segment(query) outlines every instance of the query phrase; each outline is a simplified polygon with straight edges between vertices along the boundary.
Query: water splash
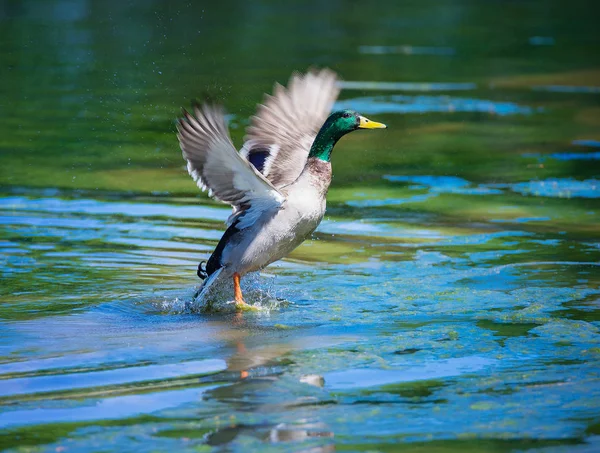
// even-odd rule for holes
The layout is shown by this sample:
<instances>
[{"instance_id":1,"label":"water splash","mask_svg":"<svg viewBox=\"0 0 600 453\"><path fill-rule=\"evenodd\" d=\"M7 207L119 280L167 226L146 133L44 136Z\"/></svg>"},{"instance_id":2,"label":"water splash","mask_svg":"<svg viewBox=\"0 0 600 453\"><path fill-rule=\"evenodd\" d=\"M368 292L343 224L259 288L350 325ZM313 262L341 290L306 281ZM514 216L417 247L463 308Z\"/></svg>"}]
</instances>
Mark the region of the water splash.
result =
<instances>
[{"instance_id":1,"label":"water splash","mask_svg":"<svg viewBox=\"0 0 600 453\"><path fill-rule=\"evenodd\" d=\"M186 300L182 305L180 301L173 301L171 306L165 306L170 312L179 313L183 312L209 314L224 314L237 312L235 302L232 298L234 293L232 281L220 281L212 285L208 290L200 293L199 289L195 291L191 298ZM276 295L280 292L276 288L274 276L266 277L257 272L243 276L242 282L242 291L246 302L250 305L252 310L265 314L290 304Z\"/></svg>"}]
</instances>

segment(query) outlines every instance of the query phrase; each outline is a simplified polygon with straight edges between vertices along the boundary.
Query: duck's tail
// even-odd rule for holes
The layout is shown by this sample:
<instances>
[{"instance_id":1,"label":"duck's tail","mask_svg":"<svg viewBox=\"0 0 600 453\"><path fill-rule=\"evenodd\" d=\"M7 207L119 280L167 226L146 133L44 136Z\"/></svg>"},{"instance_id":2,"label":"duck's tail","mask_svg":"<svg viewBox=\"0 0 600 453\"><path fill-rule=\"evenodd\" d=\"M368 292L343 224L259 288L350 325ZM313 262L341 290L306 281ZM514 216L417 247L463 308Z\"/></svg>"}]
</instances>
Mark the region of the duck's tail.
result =
<instances>
[{"instance_id":1,"label":"duck's tail","mask_svg":"<svg viewBox=\"0 0 600 453\"><path fill-rule=\"evenodd\" d=\"M209 276L206 268L206 261L201 261L198 266L197 273L198 277L202 280L206 280L208 277Z\"/></svg>"},{"instance_id":2,"label":"duck's tail","mask_svg":"<svg viewBox=\"0 0 600 453\"><path fill-rule=\"evenodd\" d=\"M201 262L198 271L198 275L204 280L202 284L198 289L194 296L194 300L203 300L206 296L211 288L218 280L224 268L220 268L216 270L216 271L209 275L203 270L205 277L200 276L201 269L200 268L202 264Z\"/></svg>"}]
</instances>

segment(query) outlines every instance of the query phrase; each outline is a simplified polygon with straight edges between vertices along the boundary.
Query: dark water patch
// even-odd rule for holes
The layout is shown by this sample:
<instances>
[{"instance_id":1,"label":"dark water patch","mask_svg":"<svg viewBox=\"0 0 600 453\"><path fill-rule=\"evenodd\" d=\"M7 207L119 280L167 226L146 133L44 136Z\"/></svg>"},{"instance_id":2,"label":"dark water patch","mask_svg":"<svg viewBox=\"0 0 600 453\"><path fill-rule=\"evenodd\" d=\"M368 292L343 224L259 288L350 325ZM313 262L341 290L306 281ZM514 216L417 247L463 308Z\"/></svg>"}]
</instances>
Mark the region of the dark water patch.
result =
<instances>
[{"instance_id":1,"label":"dark water patch","mask_svg":"<svg viewBox=\"0 0 600 453\"><path fill-rule=\"evenodd\" d=\"M408 349L403 349L395 351L394 354L401 355L407 355L416 353L420 351L421 351L421 349L415 348L406 348Z\"/></svg>"},{"instance_id":2,"label":"dark water patch","mask_svg":"<svg viewBox=\"0 0 600 453\"><path fill-rule=\"evenodd\" d=\"M386 393L392 395L396 395L404 399L412 400L413 402L418 401L428 402L433 395L440 389L447 384L441 380L429 380L427 381L418 381L410 383L403 383L387 385L382 386L376 389L363 390L361 394L368 395L378 395L382 393ZM433 401L438 404L439 404L439 401Z\"/></svg>"},{"instance_id":3,"label":"dark water patch","mask_svg":"<svg viewBox=\"0 0 600 453\"><path fill-rule=\"evenodd\" d=\"M600 314L598 311L598 305L600 305L600 301L596 301L595 306L591 307L587 309L572 307L571 304L564 304L568 307L558 311L554 313L560 317L579 321L583 321L587 322L594 323L600 322Z\"/></svg>"},{"instance_id":4,"label":"dark water patch","mask_svg":"<svg viewBox=\"0 0 600 453\"><path fill-rule=\"evenodd\" d=\"M529 335L531 330L540 324L534 323L505 323L489 320L481 320L477 322L477 326L486 329L491 330L498 337L498 341L501 346L504 346L506 338L520 337Z\"/></svg>"},{"instance_id":5,"label":"dark water patch","mask_svg":"<svg viewBox=\"0 0 600 453\"><path fill-rule=\"evenodd\" d=\"M111 428L117 426L123 427L155 423L160 422L159 418L146 415L141 416L136 416L123 420L100 420L96 421L92 424L84 422L57 422L51 421L43 425L23 426L6 428L0 438L0 448L4 449L28 447L54 443L70 437L79 430L84 430L91 426Z\"/></svg>"}]
</instances>

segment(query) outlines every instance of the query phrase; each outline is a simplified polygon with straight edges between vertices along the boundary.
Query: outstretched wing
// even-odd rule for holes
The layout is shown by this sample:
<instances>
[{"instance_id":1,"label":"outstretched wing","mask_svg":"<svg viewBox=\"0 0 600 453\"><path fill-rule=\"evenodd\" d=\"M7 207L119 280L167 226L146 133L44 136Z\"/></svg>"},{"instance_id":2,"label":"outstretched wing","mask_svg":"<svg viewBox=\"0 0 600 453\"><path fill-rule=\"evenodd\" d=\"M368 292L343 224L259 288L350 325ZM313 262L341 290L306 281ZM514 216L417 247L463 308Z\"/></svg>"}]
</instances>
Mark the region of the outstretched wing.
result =
<instances>
[{"instance_id":1,"label":"outstretched wing","mask_svg":"<svg viewBox=\"0 0 600 453\"><path fill-rule=\"evenodd\" d=\"M310 148L319 130L327 118L339 93L336 74L328 69L312 70L305 74L293 73L287 88L275 83L274 96L266 95L263 104L258 106L257 114L252 117L241 153L245 157L275 186L279 188L295 181L302 171L306 163Z\"/></svg>"},{"instance_id":2,"label":"outstretched wing","mask_svg":"<svg viewBox=\"0 0 600 453\"><path fill-rule=\"evenodd\" d=\"M178 120L178 137L184 158L187 162L187 170L202 190L209 189L209 195L233 206L234 212L228 223L239 220L238 228L242 229L254 223L259 216L268 211L276 212L284 201L284 196L242 156L236 151L229 135L224 110L220 106L205 104L201 106L194 106L194 116L184 110L184 117Z\"/></svg>"}]
</instances>

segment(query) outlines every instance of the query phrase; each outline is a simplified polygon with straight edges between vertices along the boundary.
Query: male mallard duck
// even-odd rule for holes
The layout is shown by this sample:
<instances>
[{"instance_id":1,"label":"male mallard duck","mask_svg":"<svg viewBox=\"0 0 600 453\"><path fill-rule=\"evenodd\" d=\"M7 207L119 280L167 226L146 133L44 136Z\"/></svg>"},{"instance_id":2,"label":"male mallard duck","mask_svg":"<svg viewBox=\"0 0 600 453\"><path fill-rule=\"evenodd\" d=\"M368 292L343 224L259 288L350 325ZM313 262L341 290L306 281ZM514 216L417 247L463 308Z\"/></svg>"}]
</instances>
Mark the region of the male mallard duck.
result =
<instances>
[{"instance_id":1,"label":"male mallard duck","mask_svg":"<svg viewBox=\"0 0 600 453\"><path fill-rule=\"evenodd\" d=\"M226 223L228 227L208 261L205 269L199 266L198 275L205 280L200 290L200 295L218 279L233 278L236 307L241 310L245 305L240 286L240 279L244 274L259 270L287 255L312 234L323 218L326 205L326 196L332 177L330 158L334 146L342 136L357 129L386 128L384 124L371 121L351 110L337 111L328 116L339 92L336 74L329 69L310 71L305 75L293 74L287 89L276 83L273 96L266 95L265 100L251 119L243 147L238 154L229 135L223 107L211 104L195 106L193 115L184 110L184 117L178 120L178 138L189 173L203 191L209 189L209 195L232 206L233 212Z\"/></svg>"}]
</instances>

